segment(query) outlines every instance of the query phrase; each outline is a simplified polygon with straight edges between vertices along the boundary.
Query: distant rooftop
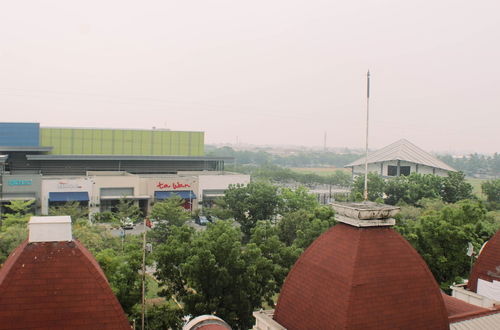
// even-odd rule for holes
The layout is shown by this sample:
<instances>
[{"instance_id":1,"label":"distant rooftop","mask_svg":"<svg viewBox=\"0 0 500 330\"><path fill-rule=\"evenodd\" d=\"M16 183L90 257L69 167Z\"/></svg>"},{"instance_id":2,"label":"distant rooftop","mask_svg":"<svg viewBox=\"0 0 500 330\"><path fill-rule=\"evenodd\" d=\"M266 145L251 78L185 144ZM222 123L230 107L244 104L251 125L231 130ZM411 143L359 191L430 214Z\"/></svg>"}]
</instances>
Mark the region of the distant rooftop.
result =
<instances>
[{"instance_id":1,"label":"distant rooftop","mask_svg":"<svg viewBox=\"0 0 500 330\"><path fill-rule=\"evenodd\" d=\"M368 163L377 163L394 160L400 160L425 165L431 167L443 169L449 171L457 171L440 160L405 139L401 139L379 150L368 154ZM346 167L364 165L366 156L359 159L345 166Z\"/></svg>"}]
</instances>

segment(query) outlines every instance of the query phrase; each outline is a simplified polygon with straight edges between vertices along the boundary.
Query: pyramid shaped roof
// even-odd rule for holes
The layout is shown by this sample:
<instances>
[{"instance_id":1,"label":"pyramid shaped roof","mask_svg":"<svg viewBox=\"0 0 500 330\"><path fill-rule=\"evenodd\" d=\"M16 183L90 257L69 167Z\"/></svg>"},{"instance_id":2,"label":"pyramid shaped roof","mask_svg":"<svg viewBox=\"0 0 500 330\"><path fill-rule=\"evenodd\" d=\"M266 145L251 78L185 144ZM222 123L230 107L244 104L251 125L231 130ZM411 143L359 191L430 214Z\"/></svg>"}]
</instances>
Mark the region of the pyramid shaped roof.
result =
<instances>
[{"instance_id":1,"label":"pyramid shaped roof","mask_svg":"<svg viewBox=\"0 0 500 330\"><path fill-rule=\"evenodd\" d=\"M442 169L449 171L457 171L440 160L405 139L401 139L383 148L368 154L368 163L375 163L394 160L401 160ZM364 165L366 156L359 159L345 166L346 167Z\"/></svg>"},{"instance_id":2,"label":"pyramid shaped roof","mask_svg":"<svg viewBox=\"0 0 500 330\"><path fill-rule=\"evenodd\" d=\"M103 272L91 254L82 244L77 241L43 242L31 243L25 241L13 251L0 270L0 329L125 329L130 330L130 325L123 310L111 289Z\"/></svg>"},{"instance_id":3,"label":"pyramid shaped roof","mask_svg":"<svg viewBox=\"0 0 500 330\"><path fill-rule=\"evenodd\" d=\"M286 279L281 291L274 315L275 320L289 330L298 329L449 329L447 313L440 290L430 271L424 261L405 239L390 227L376 227L358 228L341 222L321 236L306 250L295 264Z\"/></svg>"}]
</instances>

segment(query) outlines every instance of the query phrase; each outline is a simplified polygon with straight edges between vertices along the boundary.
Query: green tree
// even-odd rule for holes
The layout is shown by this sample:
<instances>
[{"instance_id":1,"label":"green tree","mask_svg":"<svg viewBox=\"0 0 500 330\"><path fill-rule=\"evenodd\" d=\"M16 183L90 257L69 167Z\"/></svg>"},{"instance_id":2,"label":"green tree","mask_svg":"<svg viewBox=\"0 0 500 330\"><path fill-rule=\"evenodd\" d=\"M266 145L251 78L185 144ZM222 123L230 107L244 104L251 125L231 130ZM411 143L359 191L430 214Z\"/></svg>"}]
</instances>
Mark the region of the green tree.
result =
<instances>
[{"instance_id":1,"label":"green tree","mask_svg":"<svg viewBox=\"0 0 500 330\"><path fill-rule=\"evenodd\" d=\"M268 221L258 221L256 226L253 230L250 242L256 244L261 251L263 256L269 260L270 260L273 266L273 274L275 285L275 293L278 293L290 269L299 257L303 250L294 246L288 246L279 239L277 227ZM274 301L268 300L267 302L270 306L274 306Z\"/></svg>"},{"instance_id":2,"label":"green tree","mask_svg":"<svg viewBox=\"0 0 500 330\"><path fill-rule=\"evenodd\" d=\"M121 198L116 206L116 212L114 212L114 215L116 219L120 221L124 221L124 219L129 218L134 222L136 222L142 215L142 213L140 209L137 204L133 201L125 199L126 198Z\"/></svg>"},{"instance_id":3,"label":"green tree","mask_svg":"<svg viewBox=\"0 0 500 330\"><path fill-rule=\"evenodd\" d=\"M321 206L313 210L313 211L301 210L286 214L277 224L277 233L279 238L287 247L292 245L298 248L305 249L318 237L336 223L334 210L327 206Z\"/></svg>"},{"instance_id":4,"label":"green tree","mask_svg":"<svg viewBox=\"0 0 500 330\"><path fill-rule=\"evenodd\" d=\"M99 252L105 249L111 249L118 250L121 246L117 237L112 237L109 230L102 226L96 225L91 225L86 219L81 219L72 224L72 231L73 237L80 241L85 247L95 255Z\"/></svg>"},{"instance_id":5,"label":"green tree","mask_svg":"<svg viewBox=\"0 0 500 330\"><path fill-rule=\"evenodd\" d=\"M242 248L241 241L241 232L229 221L217 221L214 225L209 225L205 231L197 232L184 228L175 228L169 236L166 243L157 249L157 277L165 288L162 294L169 298L173 293L179 302L184 306L184 314L198 315L207 314L214 314L222 318L234 328L241 329L251 328L254 322L252 311L260 307L263 301L268 301L275 291L276 284L273 279L273 264L263 256L260 250L255 244L251 243Z\"/></svg>"},{"instance_id":6,"label":"green tree","mask_svg":"<svg viewBox=\"0 0 500 330\"><path fill-rule=\"evenodd\" d=\"M125 244L123 253L119 252L115 249L108 248L101 251L95 256L106 276L112 289L125 312L130 315L133 311L134 305L139 304L141 300L142 284L140 271L142 268L142 248L140 236L135 237L130 234Z\"/></svg>"},{"instance_id":7,"label":"green tree","mask_svg":"<svg viewBox=\"0 0 500 330\"><path fill-rule=\"evenodd\" d=\"M12 251L28 237L28 229L27 225L29 220L32 215L31 213L33 201L12 201L5 206L10 212L4 215L3 219L1 219L0 234L0 265L4 262Z\"/></svg>"},{"instance_id":8,"label":"green tree","mask_svg":"<svg viewBox=\"0 0 500 330\"><path fill-rule=\"evenodd\" d=\"M310 193L308 189L303 186L300 186L294 190L289 188L285 188L281 189L280 194L281 199L279 209L279 213L282 214L293 212L300 210L313 210L319 206L316 196Z\"/></svg>"},{"instance_id":9,"label":"green tree","mask_svg":"<svg viewBox=\"0 0 500 330\"><path fill-rule=\"evenodd\" d=\"M442 199L446 202L450 203L454 203L461 200L474 198L473 193L472 194L473 189L472 185L465 181L465 174L462 172L449 172L447 177L443 180L443 186Z\"/></svg>"},{"instance_id":10,"label":"green tree","mask_svg":"<svg viewBox=\"0 0 500 330\"><path fill-rule=\"evenodd\" d=\"M483 182L481 185L482 191L487 197L487 201L490 202L496 203L500 203L500 179L494 179L496 180L491 180Z\"/></svg>"},{"instance_id":11,"label":"green tree","mask_svg":"<svg viewBox=\"0 0 500 330\"><path fill-rule=\"evenodd\" d=\"M2 230L0 232L0 268L3 263L7 258L12 251L26 239L28 235L28 231L27 226L15 225L6 227L2 226Z\"/></svg>"},{"instance_id":12,"label":"green tree","mask_svg":"<svg viewBox=\"0 0 500 330\"><path fill-rule=\"evenodd\" d=\"M224 199L226 206L233 216L235 220L241 224L241 229L247 239L249 238L252 230L258 220L270 220L276 214L280 199L277 192L277 187L265 182L253 182L245 186L238 185L229 187L225 194Z\"/></svg>"},{"instance_id":13,"label":"green tree","mask_svg":"<svg viewBox=\"0 0 500 330\"><path fill-rule=\"evenodd\" d=\"M71 202L67 202L61 205L55 206L49 208L49 215L54 216L70 216L73 223L78 220L83 219L88 219L88 207L82 207L76 200Z\"/></svg>"},{"instance_id":14,"label":"green tree","mask_svg":"<svg viewBox=\"0 0 500 330\"><path fill-rule=\"evenodd\" d=\"M155 226L149 235L150 239L155 242L160 243L164 243L173 227L181 227L189 218L189 213L183 206L183 200L178 196L175 195L160 202L155 203L152 208L151 217L156 220Z\"/></svg>"},{"instance_id":15,"label":"green tree","mask_svg":"<svg viewBox=\"0 0 500 330\"><path fill-rule=\"evenodd\" d=\"M421 216L416 220L407 220L398 225L397 229L416 249L425 260L436 279L440 283L442 288L447 290L452 282L457 282L468 275L470 268L470 259L466 254L467 245L470 241L477 251L483 243L493 235L498 227L491 218L486 215L486 210L480 202L468 200L464 200L454 204L444 205L440 210L424 210Z\"/></svg>"},{"instance_id":16,"label":"green tree","mask_svg":"<svg viewBox=\"0 0 500 330\"><path fill-rule=\"evenodd\" d=\"M368 198L370 201L374 201L378 198L382 198L384 193L385 186L385 182L383 178L374 172L370 172L368 175ZM354 179L353 188L351 193L353 196L360 193L363 197L364 189L364 176L359 176Z\"/></svg>"},{"instance_id":17,"label":"green tree","mask_svg":"<svg viewBox=\"0 0 500 330\"><path fill-rule=\"evenodd\" d=\"M218 197L215 201L214 205L210 208L206 208L203 210L206 215L210 215L215 217L219 219L226 220L231 218L232 214L230 210L229 210L225 201L223 197Z\"/></svg>"},{"instance_id":18,"label":"green tree","mask_svg":"<svg viewBox=\"0 0 500 330\"><path fill-rule=\"evenodd\" d=\"M429 174L424 175L416 173L412 173L411 175L392 178L386 181L384 192L386 196L385 203L392 205L395 205L402 202L411 205L417 205L419 200L423 198L429 198L431 199L440 198L443 190L443 178L435 175Z\"/></svg>"},{"instance_id":19,"label":"green tree","mask_svg":"<svg viewBox=\"0 0 500 330\"><path fill-rule=\"evenodd\" d=\"M189 218L189 213L183 207L183 199L176 195L175 195L162 201L157 202L153 205L151 213L151 217L159 221L166 220L169 226L182 226Z\"/></svg>"},{"instance_id":20,"label":"green tree","mask_svg":"<svg viewBox=\"0 0 500 330\"><path fill-rule=\"evenodd\" d=\"M167 303L165 304L148 306L147 311L145 323L147 329L156 329L160 330L167 329L182 329L183 323L183 311L179 307L175 307ZM134 318L139 319L141 316L138 308Z\"/></svg>"}]
</instances>

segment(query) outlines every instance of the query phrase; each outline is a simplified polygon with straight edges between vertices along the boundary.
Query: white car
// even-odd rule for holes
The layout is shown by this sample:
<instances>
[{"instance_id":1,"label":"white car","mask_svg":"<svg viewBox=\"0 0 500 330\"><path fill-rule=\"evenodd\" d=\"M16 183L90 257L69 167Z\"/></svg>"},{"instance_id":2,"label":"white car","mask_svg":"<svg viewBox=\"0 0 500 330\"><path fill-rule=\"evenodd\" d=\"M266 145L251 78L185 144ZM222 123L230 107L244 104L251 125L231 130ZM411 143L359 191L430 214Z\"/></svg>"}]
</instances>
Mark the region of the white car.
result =
<instances>
[{"instance_id":1,"label":"white car","mask_svg":"<svg viewBox=\"0 0 500 330\"><path fill-rule=\"evenodd\" d=\"M130 218L125 218L127 219L122 220L122 225L121 227L126 230L129 230L134 229L134 224Z\"/></svg>"}]
</instances>

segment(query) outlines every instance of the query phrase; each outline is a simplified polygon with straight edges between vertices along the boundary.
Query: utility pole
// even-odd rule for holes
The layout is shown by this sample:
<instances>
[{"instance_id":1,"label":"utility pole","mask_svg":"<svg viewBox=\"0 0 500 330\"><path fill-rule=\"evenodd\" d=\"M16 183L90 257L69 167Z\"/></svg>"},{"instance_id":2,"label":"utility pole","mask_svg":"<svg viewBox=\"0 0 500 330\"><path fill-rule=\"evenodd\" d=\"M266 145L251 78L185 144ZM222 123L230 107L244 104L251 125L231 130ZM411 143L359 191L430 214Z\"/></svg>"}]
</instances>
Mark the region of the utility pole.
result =
<instances>
[{"instance_id":1,"label":"utility pole","mask_svg":"<svg viewBox=\"0 0 500 330\"><path fill-rule=\"evenodd\" d=\"M367 201L368 199L368 147L369 125L369 109L370 87L370 73L368 70L367 75L367 92L366 113L366 135L365 156L365 170L364 191L364 200Z\"/></svg>"},{"instance_id":2,"label":"utility pole","mask_svg":"<svg viewBox=\"0 0 500 330\"><path fill-rule=\"evenodd\" d=\"M326 153L327 147L327 133L325 130L324 135L324 150Z\"/></svg>"},{"instance_id":3,"label":"utility pole","mask_svg":"<svg viewBox=\"0 0 500 330\"><path fill-rule=\"evenodd\" d=\"M143 248L142 269L142 302L141 321L141 330L145 330L145 266L146 246L146 218L144 218L144 222L143 224L144 228L143 237Z\"/></svg>"}]
</instances>

